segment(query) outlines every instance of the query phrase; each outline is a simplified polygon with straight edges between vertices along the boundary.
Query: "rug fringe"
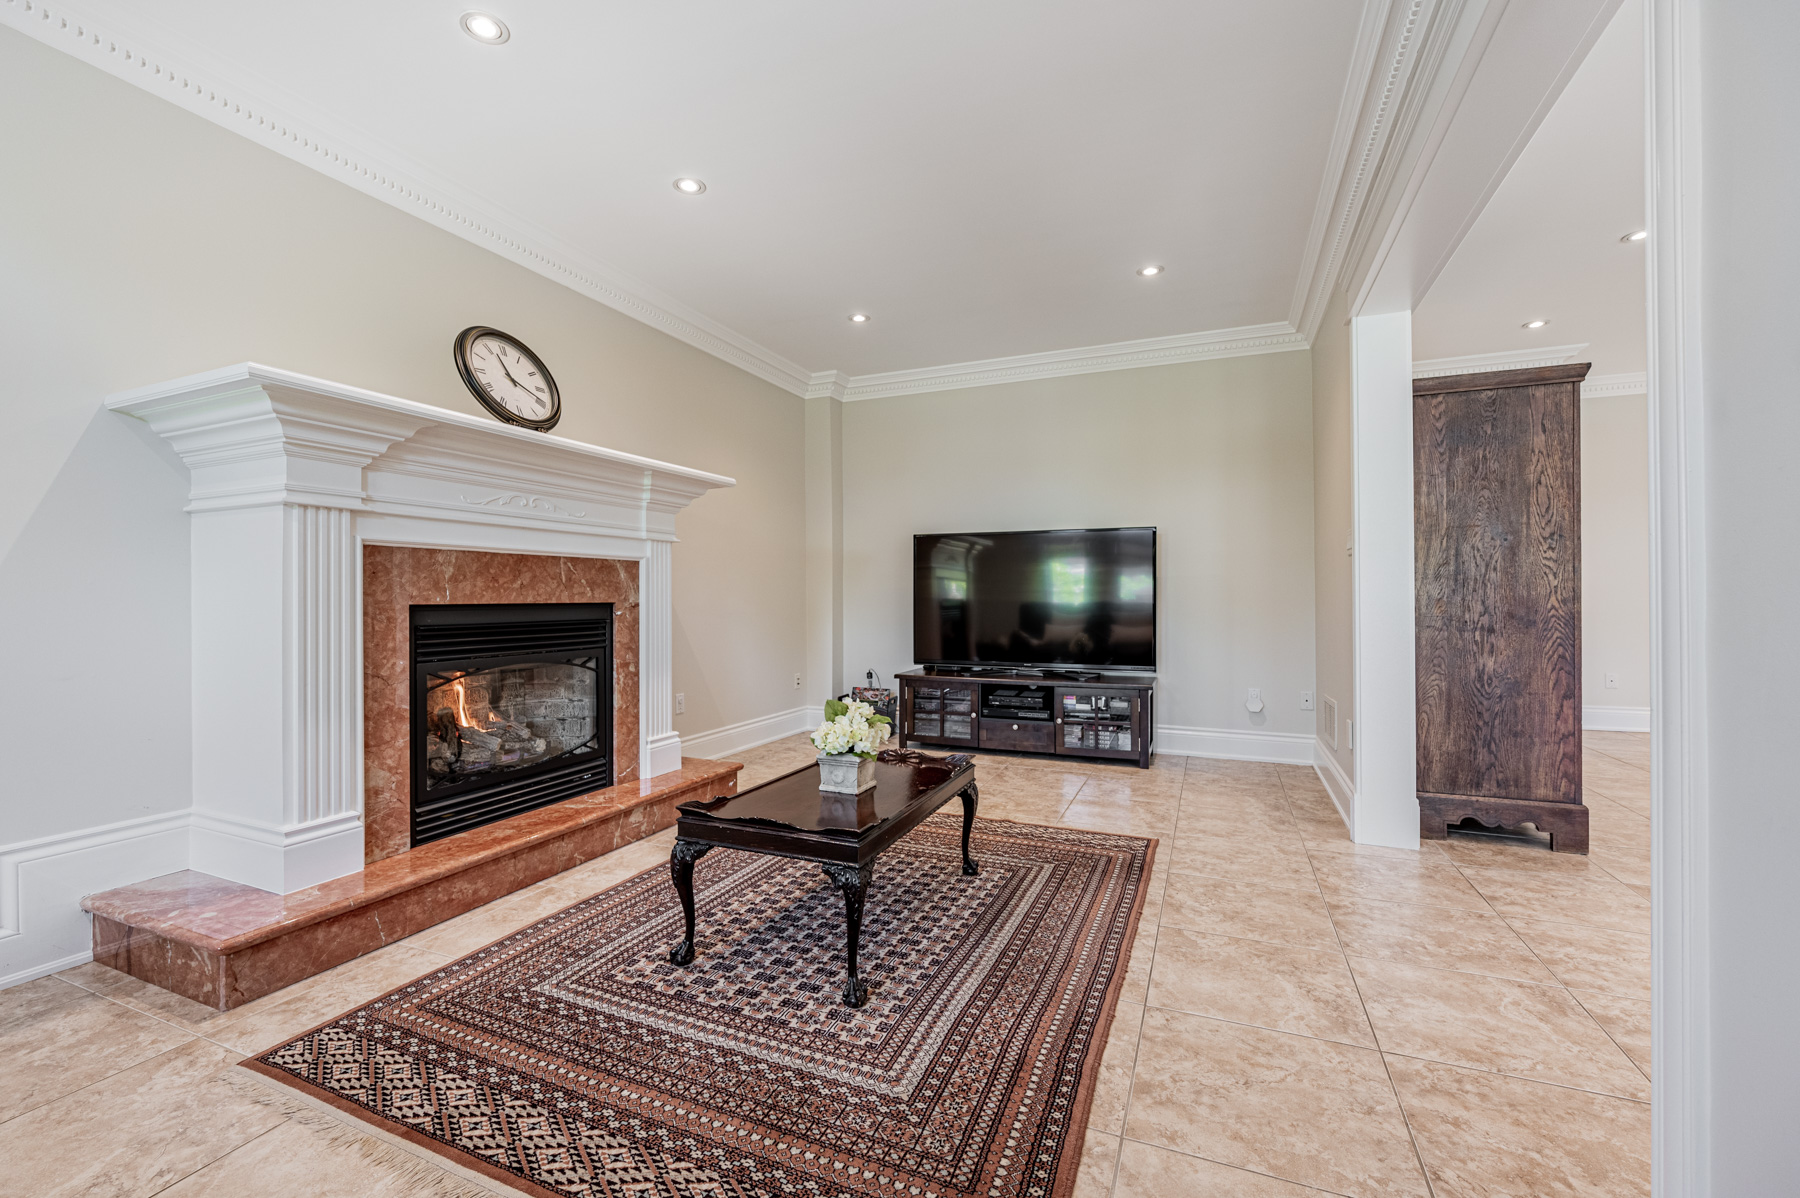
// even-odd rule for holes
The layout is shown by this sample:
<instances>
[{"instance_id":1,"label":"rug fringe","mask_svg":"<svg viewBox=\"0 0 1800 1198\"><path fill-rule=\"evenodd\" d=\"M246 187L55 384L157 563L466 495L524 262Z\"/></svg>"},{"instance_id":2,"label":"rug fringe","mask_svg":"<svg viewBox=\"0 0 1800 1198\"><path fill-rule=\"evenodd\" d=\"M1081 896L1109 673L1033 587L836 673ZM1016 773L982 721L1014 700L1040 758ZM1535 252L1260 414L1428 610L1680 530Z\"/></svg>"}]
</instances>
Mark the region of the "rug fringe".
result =
<instances>
[{"instance_id":1,"label":"rug fringe","mask_svg":"<svg viewBox=\"0 0 1800 1198\"><path fill-rule=\"evenodd\" d=\"M221 1075L226 1084L249 1102L280 1113L321 1136L327 1149L357 1153L365 1163L392 1176L397 1186L383 1188L384 1198L467 1198L474 1194L519 1198L520 1192L381 1131L377 1126L348 1116L323 1103L241 1066L233 1066Z\"/></svg>"}]
</instances>

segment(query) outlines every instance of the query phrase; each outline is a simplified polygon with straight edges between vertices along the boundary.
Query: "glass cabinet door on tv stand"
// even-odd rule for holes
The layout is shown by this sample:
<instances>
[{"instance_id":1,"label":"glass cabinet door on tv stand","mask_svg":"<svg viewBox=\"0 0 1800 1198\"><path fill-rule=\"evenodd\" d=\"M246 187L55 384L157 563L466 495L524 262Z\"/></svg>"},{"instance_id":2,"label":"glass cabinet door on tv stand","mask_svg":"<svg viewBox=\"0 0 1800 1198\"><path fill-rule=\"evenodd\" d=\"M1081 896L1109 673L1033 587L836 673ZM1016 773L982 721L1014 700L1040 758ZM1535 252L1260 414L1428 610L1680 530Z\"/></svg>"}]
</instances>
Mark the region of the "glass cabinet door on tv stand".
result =
<instances>
[{"instance_id":1,"label":"glass cabinet door on tv stand","mask_svg":"<svg viewBox=\"0 0 1800 1198\"><path fill-rule=\"evenodd\" d=\"M1128 761L1148 768L1153 734L1154 675L1109 675L1102 680L1075 682L1020 673L1004 677L962 675L945 667L897 676L902 743Z\"/></svg>"}]
</instances>

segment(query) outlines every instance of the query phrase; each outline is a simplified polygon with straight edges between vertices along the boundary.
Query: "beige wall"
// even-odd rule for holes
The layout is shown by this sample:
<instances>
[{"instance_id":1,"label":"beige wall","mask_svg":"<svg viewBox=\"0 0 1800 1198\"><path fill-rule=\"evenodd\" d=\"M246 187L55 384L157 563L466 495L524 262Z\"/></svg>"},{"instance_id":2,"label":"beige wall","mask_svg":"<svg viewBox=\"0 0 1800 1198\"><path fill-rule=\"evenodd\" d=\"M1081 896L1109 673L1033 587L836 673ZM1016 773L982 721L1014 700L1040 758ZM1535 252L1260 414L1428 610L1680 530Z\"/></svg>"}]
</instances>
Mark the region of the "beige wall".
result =
<instances>
[{"instance_id":1,"label":"beige wall","mask_svg":"<svg viewBox=\"0 0 1800 1198\"><path fill-rule=\"evenodd\" d=\"M1650 702L1649 655L1649 586L1648 399L1643 395L1586 398L1581 403L1582 601L1583 706L1647 710ZM1607 674L1617 675L1617 688L1606 688Z\"/></svg>"},{"instance_id":2,"label":"beige wall","mask_svg":"<svg viewBox=\"0 0 1800 1198\"><path fill-rule=\"evenodd\" d=\"M1337 293L1325 312L1312 349L1312 391L1313 457L1316 674L1318 690L1317 735L1326 752L1331 754L1347 779L1354 779L1353 747L1345 723L1354 719L1354 691L1352 558L1348 550L1354 512L1351 353L1346 300ZM1334 746L1327 699L1334 700L1338 711Z\"/></svg>"},{"instance_id":3,"label":"beige wall","mask_svg":"<svg viewBox=\"0 0 1800 1198\"><path fill-rule=\"evenodd\" d=\"M888 676L911 663L911 538L914 533L1140 525L1159 527L1159 726L1279 737L1262 745L1273 754L1310 757L1312 714L1300 711L1300 691L1313 689L1313 465L1310 358L1304 350L848 403L843 420L845 672L854 683L871 667ZM1254 716L1243 705L1248 687L1261 687L1267 709ZM1202 742L1171 737L1159 749Z\"/></svg>"},{"instance_id":4,"label":"beige wall","mask_svg":"<svg viewBox=\"0 0 1800 1198\"><path fill-rule=\"evenodd\" d=\"M800 705L792 676L805 668L803 401L629 318L9 30L0 29L0 151L7 178L0 192L0 395L6 429L0 459L0 723L31 732L33 753L13 756L0 804L0 844L188 804L186 475L153 435L99 406L107 393L250 359L466 412L481 412L452 369L450 343L459 328L481 322L514 332L545 357L564 392L562 435L735 476L739 487L702 496L679 520L675 556L674 686L687 697L677 728L690 734ZM142 694L142 712L120 705L129 693Z\"/></svg>"}]
</instances>

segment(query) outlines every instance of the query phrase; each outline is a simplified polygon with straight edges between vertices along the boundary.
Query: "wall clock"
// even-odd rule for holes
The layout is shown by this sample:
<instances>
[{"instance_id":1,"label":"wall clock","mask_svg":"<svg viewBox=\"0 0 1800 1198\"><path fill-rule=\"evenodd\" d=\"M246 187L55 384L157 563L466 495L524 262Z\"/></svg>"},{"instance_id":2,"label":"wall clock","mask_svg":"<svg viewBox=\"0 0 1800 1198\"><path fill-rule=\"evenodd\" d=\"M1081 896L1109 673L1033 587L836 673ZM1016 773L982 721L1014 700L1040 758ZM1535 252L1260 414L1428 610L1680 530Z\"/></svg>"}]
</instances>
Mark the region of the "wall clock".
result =
<instances>
[{"instance_id":1,"label":"wall clock","mask_svg":"<svg viewBox=\"0 0 1800 1198\"><path fill-rule=\"evenodd\" d=\"M546 432L558 423L561 413L558 387L540 358L521 342L507 333L485 326L473 326L462 331L454 342L453 354L459 373L470 390L488 411L504 422Z\"/></svg>"}]
</instances>

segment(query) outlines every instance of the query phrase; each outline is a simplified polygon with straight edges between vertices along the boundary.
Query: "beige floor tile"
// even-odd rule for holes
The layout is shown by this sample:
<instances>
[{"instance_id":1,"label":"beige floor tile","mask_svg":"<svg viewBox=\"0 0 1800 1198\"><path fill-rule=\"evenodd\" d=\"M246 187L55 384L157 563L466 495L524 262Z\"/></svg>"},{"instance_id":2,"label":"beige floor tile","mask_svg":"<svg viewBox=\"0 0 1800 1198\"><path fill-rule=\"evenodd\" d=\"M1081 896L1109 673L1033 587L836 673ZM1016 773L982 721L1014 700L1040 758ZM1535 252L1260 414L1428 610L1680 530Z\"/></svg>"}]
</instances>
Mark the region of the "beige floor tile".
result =
<instances>
[{"instance_id":1,"label":"beige floor tile","mask_svg":"<svg viewBox=\"0 0 1800 1198\"><path fill-rule=\"evenodd\" d=\"M32 1023L40 1019L47 1013L83 998L87 992L71 979L64 979L52 976L39 978L0 991L0 1035L14 1026Z\"/></svg>"},{"instance_id":2,"label":"beige floor tile","mask_svg":"<svg viewBox=\"0 0 1800 1198\"><path fill-rule=\"evenodd\" d=\"M1326 905L1317 892L1230 881L1197 874L1173 874L1163 897L1161 921L1164 926L1310 948L1337 949L1338 943Z\"/></svg>"},{"instance_id":3,"label":"beige floor tile","mask_svg":"<svg viewBox=\"0 0 1800 1198\"><path fill-rule=\"evenodd\" d=\"M1647 903L1651 901L1652 894L1650 885L1643 885L1628 883L1624 883L1627 887Z\"/></svg>"},{"instance_id":4,"label":"beige floor tile","mask_svg":"<svg viewBox=\"0 0 1800 1198\"><path fill-rule=\"evenodd\" d=\"M1114 1198L1316 1198L1322 1191L1129 1139L1120 1148Z\"/></svg>"},{"instance_id":5,"label":"beige floor tile","mask_svg":"<svg viewBox=\"0 0 1800 1198\"><path fill-rule=\"evenodd\" d=\"M1194 757L1188 759L1185 776L1189 780L1237 780L1279 785L1280 777L1277 766L1272 763L1216 758Z\"/></svg>"},{"instance_id":6,"label":"beige floor tile","mask_svg":"<svg viewBox=\"0 0 1800 1198\"><path fill-rule=\"evenodd\" d=\"M447 959L435 953L419 951L405 943L393 945L223 1014L204 1029L204 1035L214 1042L245 1055L257 1054L423 975L442 967Z\"/></svg>"},{"instance_id":7,"label":"beige floor tile","mask_svg":"<svg viewBox=\"0 0 1800 1198\"><path fill-rule=\"evenodd\" d=\"M1366 1049L1233 1024L1178 1012L1147 1010L1126 1129L1126 1137L1355 1198L1396 1198L1428 1192L1401 1113L1378 1053Z\"/></svg>"},{"instance_id":8,"label":"beige floor tile","mask_svg":"<svg viewBox=\"0 0 1800 1198\"><path fill-rule=\"evenodd\" d=\"M205 1027L223 1014L208 1006L94 962L89 962L56 975L85 989L136 1010L200 1035Z\"/></svg>"},{"instance_id":9,"label":"beige floor tile","mask_svg":"<svg viewBox=\"0 0 1800 1198\"><path fill-rule=\"evenodd\" d=\"M1172 801L1119 803L1103 800L1092 802L1079 796L1061 813L1060 822L1069 827L1147 837L1168 837L1174 834L1176 822L1176 807Z\"/></svg>"},{"instance_id":10,"label":"beige floor tile","mask_svg":"<svg viewBox=\"0 0 1800 1198\"><path fill-rule=\"evenodd\" d=\"M1102 1133L1090 1127L1086 1132L1075 1185L1070 1198L1106 1198L1111 1194L1116 1170L1120 1141L1118 1135Z\"/></svg>"},{"instance_id":11,"label":"beige floor tile","mask_svg":"<svg viewBox=\"0 0 1800 1198\"><path fill-rule=\"evenodd\" d=\"M1649 902L1628 886L1602 874L1579 877L1544 873L1464 868L1464 875L1500 914L1507 917L1582 924L1648 934L1651 910Z\"/></svg>"},{"instance_id":12,"label":"beige floor tile","mask_svg":"<svg viewBox=\"0 0 1800 1198\"><path fill-rule=\"evenodd\" d=\"M1598 751L1625 763L1648 771L1651 763L1652 740L1648 732L1585 731L1583 735L1584 751Z\"/></svg>"},{"instance_id":13,"label":"beige floor tile","mask_svg":"<svg viewBox=\"0 0 1800 1198\"><path fill-rule=\"evenodd\" d=\"M1650 789L1650 774L1648 769L1630 765L1604 754L1583 754L1583 784L1614 797L1648 796Z\"/></svg>"},{"instance_id":14,"label":"beige floor tile","mask_svg":"<svg viewBox=\"0 0 1800 1198\"><path fill-rule=\"evenodd\" d=\"M1647 999L1628 998L1596 991L1572 990L1570 991L1647 1077L1651 1075L1651 1002Z\"/></svg>"},{"instance_id":15,"label":"beige floor tile","mask_svg":"<svg viewBox=\"0 0 1800 1198\"><path fill-rule=\"evenodd\" d=\"M1623 884L1648 888L1652 883L1652 872L1647 856L1618 856L1607 850L1596 850L1589 858L1608 875Z\"/></svg>"},{"instance_id":16,"label":"beige floor tile","mask_svg":"<svg viewBox=\"0 0 1800 1198\"><path fill-rule=\"evenodd\" d=\"M1651 802L1648 792L1640 793L1616 793L1607 791L1606 796L1621 805L1647 818L1651 813Z\"/></svg>"},{"instance_id":17,"label":"beige floor tile","mask_svg":"<svg viewBox=\"0 0 1800 1198\"><path fill-rule=\"evenodd\" d=\"M1648 1104L1423 1061L1389 1057L1391 1073L1438 1198L1649 1198L1650 1109Z\"/></svg>"},{"instance_id":18,"label":"beige floor tile","mask_svg":"<svg viewBox=\"0 0 1800 1198\"><path fill-rule=\"evenodd\" d=\"M1572 924L1559 924L1513 918L1509 923L1566 987L1597 990L1627 998L1648 1000L1651 991L1651 936Z\"/></svg>"},{"instance_id":19,"label":"beige floor tile","mask_svg":"<svg viewBox=\"0 0 1800 1198\"><path fill-rule=\"evenodd\" d=\"M1088 1125L1090 1129L1115 1135L1122 1132L1144 1010L1142 1004L1122 1001L1118 1005L1109 1032L1091 1105Z\"/></svg>"},{"instance_id":20,"label":"beige floor tile","mask_svg":"<svg viewBox=\"0 0 1800 1198\"><path fill-rule=\"evenodd\" d=\"M517 931L580 901L566 892L559 894L553 890L518 890L517 894L511 894L425 930L400 941L401 946L446 957L463 957Z\"/></svg>"},{"instance_id":21,"label":"beige floor tile","mask_svg":"<svg viewBox=\"0 0 1800 1198\"><path fill-rule=\"evenodd\" d=\"M0 1037L0 1121L21 1115L183 1044L193 1037L186 1031L90 993L78 992L74 1000L41 1007L11 1023Z\"/></svg>"},{"instance_id":22,"label":"beige floor tile","mask_svg":"<svg viewBox=\"0 0 1800 1198\"><path fill-rule=\"evenodd\" d=\"M1335 948L1320 950L1194 932L1165 925L1158 932L1158 950L1148 992L1148 1005L1372 1048L1375 1043L1354 981L1341 953Z\"/></svg>"},{"instance_id":23,"label":"beige floor tile","mask_svg":"<svg viewBox=\"0 0 1800 1198\"><path fill-rule=\"evenodd\" d=\"M983 818L1038 825L1057 825L1061 823L1061 815L1064 804L1058 799L990 799L984 790L979 807L979 816Z\"/></svg>"},{"instance_id":24,"label":"beige floor tile","mask_svg":"<svg viewBox=\"0 0 1800 1198\"><path fill-rule=\"evenodd\" d=\"M1603 812L1615 814L1624 819L1640 821L1645 828L1649 827L1648 816L1625 804L1619 802L1601 792L1584 786L1583 803L1590 808L1590 825L1594 815Z\"/></svg>"},{"instance_id":25,"label":"beige floor tile","mask_svg":"<svg viewBox=\"0 0 1800 1198\"><path fill-rule=\"evenodd\" d=\"M1350 961L1366 1008L1383 1051L1648 1101L1650 1092L1647 1080L1580 1004L1562 987L1354 957Z\"/></svg>"},{"instance_id":26,"label":"beige floor tile","mask_svg":"<svg viewBox=\"0 0 1800 1198\"><path fill-rule=\"evenodd\" d=\"M1443 851L1457 868L1498 869L1519 872L1544 872L1573 876L1600 875L1601 871L1586 855L1553 851L1535 845L1478 840L1462 836L1441 842Z\"/></svg>"},{"instance_id":27,"label":"beige floor tile","mask_svg":"<svg viewBox=\"0 0 1800 1198\"><path fill-rule=\"evenodd\" d=\"M1177 803L1182 796L1183 782L1181 776L1165 772L1133 770L1129 776L1112 776L1090 777L1078 794L1079 800L1093 802L1136 803L1150 801Z\"/></svg>"},{"instance_id":28,"label":"beige floor tile","mask_svg":"<svg viewBox=\"0 0 1800 1198\"><path fill-rule=\"evenodd\" d=\"M1359 898L1489 912L1489 905L1454 867L1426 859L1411 860L1336 852L1314 854L1312 862L1320 890L1329 897Z\"/></svg>"},{"instance_id":29,"label":"beige floor tile","mask_svg":"<svg viewBox=\"0 0 1800 1198\"><path fill-rule=\"evenodd\" d=\"M1552 983L1557 980L1502 918L1492 912L1388 902L1341 896L1328 896L1327 902L1344 951L1349 955L1392 960L1535 982Z\"/></svg>"},{"instance_id":30,"label":"beige floor tile","mask_svg":"<svg viewBox=\"0 0 1800 1198\"><path fill-rule=\"evenodd\" d=\"M0 1125L0 1157L7 1165L0 1173L0 1197L41 1198L82 1195L124 1198L152 1194L283 1122L287 1116L223 1076L239 1056L200 1039L181 1045Z\"/></svg>"},{"instance_id":31,"label":"beige floor tile","mask_svg":"<svg viewBox=\"0 0 1800 1198\"><path fill-rule=\"evenodd\" d=\"M1271 843L1258 845L1200 837L1186 838L1178 836L1164 848L1168 852L1171 872L1201 874L1221 879L1316 892L1317 887L1310 861L1298 847Z\"/></svg>"},{"instance_id":32,"label":"beige floor tile","mask_svg":"<svg viewBox=\"0 0 1800 1198\"><path fill-rule=\"evenodd\" d=\"M349 1125L319 1120L289 1120L160 1192L158 1198L347 1198L494 1198L495 1191L452 1175L428 1160L364 1134Z\"/></svg>"},{"instance_id":33,"label":"beige floor tile","mask_svg":"<svg viewBox=\"0 0 1800 1198\"><path fill-rule=\"evenodd\" d=\"M1273 841L1286 842L1298 836L1299 830L1293 817L1272 804L1267 806L1242 806L1228 810L1211 803L1197 803L1189 799L1183 799L1179 813L1178 834L1186 837L1263 842Z\"/></svg>"},{"instance_id":34,"label":"beige floor tile","mask_svg":"<svg viewBox=\"0 0 1800 1198\"><path fill-rule=\"evenodd\" d=\"M1301 821L1301 832L1307 852L1314 855L1323 852L1351 854L1360 858L1382 858L1410 862L1423 862L1435 864L1449 864L1449 859L1444 853L1442 842L1422 841L1417 850L1393 848L1384 846L1359 844L1350 840L1348 830L1340 820L1321 820L1315 824Z\"/></svg>"}]
</instances>

